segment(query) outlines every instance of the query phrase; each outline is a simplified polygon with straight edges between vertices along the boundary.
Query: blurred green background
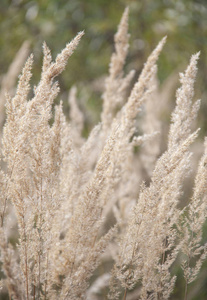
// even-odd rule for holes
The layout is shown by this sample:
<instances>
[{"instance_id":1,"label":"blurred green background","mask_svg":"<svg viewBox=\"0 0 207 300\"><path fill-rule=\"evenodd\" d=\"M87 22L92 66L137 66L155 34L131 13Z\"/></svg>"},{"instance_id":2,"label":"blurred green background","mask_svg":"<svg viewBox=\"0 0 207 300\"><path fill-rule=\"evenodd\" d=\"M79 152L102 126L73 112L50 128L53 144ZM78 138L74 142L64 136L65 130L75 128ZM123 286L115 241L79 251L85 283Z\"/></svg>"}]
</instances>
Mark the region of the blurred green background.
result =
<instances>
[{"instance_id":1,"label":"blurred green background","mask_svg":"<svg viewBox=\"0 0 207 300\"><path fill-rule=\"evenodd\" d=\"M34 54L35 58L33 82L37 83L40 75L42 56L42 44L45 40L53 52L53 57L81 30L85 30L85 34L78 48L70 59L66 70L59 79L62 93L61 98L66 99L66 93L73 84L80 85L81 97L85 103L91 110L92 123L98 120L102 105L100 96L101 92L99 86L104 85L104 77L107 73L111 54L113 50L113 37L122 14L125 7L129 5L130 11L129 29L131 36L129 53L125 69L136 69L138 75L146 59L161 38L167 34L168 40L159 61L159 79L163 82L173 70L179 71L184 70L192 54L201 50L201 58L199 63L198 90L198 96L203 98L206 91L207 73L207 0L113 0L43 0L35 1L15 0L11 1L5 0L0 0L0 46L1 50L0 61L0 73L5 74L13 58L25 40L29 40L31 44L31 50ZM203 102L203 112L207 112L207 104ZM201 114L201 119L205 119L205 114ZM207 125L204 125L206 133Z\"/></svg>"},{"instance_id":2,"label":"blurred green background","mask_svg":"<svg viewBox=\"0 0 207 300\"><path fill-rule=\"evenodd\" d=\"M102 104L101 95L104 84L104 79L108 71L108 66L113 49L113 38L125 7L129 5L130 13L129 25L130 39L130 47L125 70L135 69L138 76L147 57L160 40L166 35L169 37L160 58L158 76L161 83L174 71L184 71L192 54L201 51L201 55L198 67L199 71L196 86L196 97L202 99L202 107L199 118L199 122L202 127L202 136L207 134L207 123L206 119L207 109L207 0L201 0L67 0L43 0L35 1L15 0L11 1L5 0L0 0L0 75L5 74L15 55L25 40L29 40L31 51L35 56L33 83L37 84L40 77L42 58L42 44L44 40L51 49L54 58L69 41L81 30L85 30L85 34L77 49L69 61L67 68L59 78L61 90L60 98L65 99L65 109L68 110L66 102L68 92L71 86L77 84L79 93L80 105L90 110L86 115L86 123L89 128L99 120ZM195 295L188 299L207 299L206 288L206 269L201 274L202 280L192 285L192 296L195 289ZM175 291L173 299L181 299L180 291Z\"/></svg>"}]
</instances>

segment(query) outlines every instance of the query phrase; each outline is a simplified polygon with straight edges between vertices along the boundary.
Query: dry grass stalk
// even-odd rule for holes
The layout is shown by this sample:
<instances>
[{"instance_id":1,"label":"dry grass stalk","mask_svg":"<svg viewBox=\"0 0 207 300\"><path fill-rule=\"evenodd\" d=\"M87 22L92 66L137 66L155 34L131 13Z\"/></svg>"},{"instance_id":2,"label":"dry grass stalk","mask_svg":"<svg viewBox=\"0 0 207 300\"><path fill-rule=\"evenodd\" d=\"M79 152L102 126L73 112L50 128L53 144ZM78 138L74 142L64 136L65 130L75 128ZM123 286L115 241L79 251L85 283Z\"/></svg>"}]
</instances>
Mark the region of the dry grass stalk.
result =
<instances>
[{"instance_id":1,"label":"dry grass stalk","mask_svg":"<svg viewBox=\"0 0 207 300\"><path fill-rule=\"evenodd\" d=\"M8 93L12 96L14 95L14 92L16 84L17 78L22 68L29 53L29 42L25 41L17 53L7 72L3 77L2 82L1 80L0 99L0 127L2 131L2 127L5 120L5 110L4 108L6 100L5 94Z\"/></svg>"},{"instance_id":2,"label":"dry grass stalk","mask_svg":"<svg viewBox=\"0 0 207 300\"><path fill-rule=\"evenodd\" d=\"M169 299L176 284L176 276L170 270L181 251L183 259L182 266L186 283L185 299L187 299L189 284L196 279L207 253L206 246L202 244L202 228L207 216L206 211L206 189L207 173L206 168L207 144L205 140L205 150L198 167L193 194L188 206L181 210L178 205L182 194L183 181L191 169L191 158L190 145L195 141L199 130L193 132L191 127L199 108L200 101L193 103L193 94L199 54L193 55L185 73L180 75L181 87L177 90L176 101L169 132L167 149L158 159L160 140L156 132L161 130L160 116L153 102L154 85L157 69L156 63L165 42L166 38L161 41L149 57L127 100L126 98L134 71L125 76L123 70L128 50L128 9L126 9L121 20L115 39L115 52L112 56L103 99L103 111L101 117L101 124L96 125L86 140L81 137L84 118L76 103L76 89L72 89L69 97L70 107L70 123L66 122L61 103L55 109L54 120L51 126L53 101L59 92L59 85L54 80L64 69L69 58L77 46L83 34L79 33L52 62L51 52L45 43L43 47L44 58L40 82L34 89L34 97L28 101L32 73L33 55L29 57L23 69L14 98L7 95L7 119L3 130L2 149L2 158L6 164L6 168L1 170L0 177L1 197L1 217L0 242L2 269L6 277L4 281L11 299L25 300L40 299L104 299L103 290L110 287L109 299ZM19 235L17 243L12 246L7 235L8 220L11 213L7 203L12 203L15 210ZM145 150L146 169L151 176L149 184L141 183L143 176L140 166L139 152L142 157ZM136 119L146 102L146 123L143 127L143 135L139 136ZM104 275L97 273L97 267L111 265L114 259L114 264L111 273L104 271ZM134 151L148 141L141 151ZM155 149L151 149L152 139L156 144Z\"/></svg>"}]
</instances>

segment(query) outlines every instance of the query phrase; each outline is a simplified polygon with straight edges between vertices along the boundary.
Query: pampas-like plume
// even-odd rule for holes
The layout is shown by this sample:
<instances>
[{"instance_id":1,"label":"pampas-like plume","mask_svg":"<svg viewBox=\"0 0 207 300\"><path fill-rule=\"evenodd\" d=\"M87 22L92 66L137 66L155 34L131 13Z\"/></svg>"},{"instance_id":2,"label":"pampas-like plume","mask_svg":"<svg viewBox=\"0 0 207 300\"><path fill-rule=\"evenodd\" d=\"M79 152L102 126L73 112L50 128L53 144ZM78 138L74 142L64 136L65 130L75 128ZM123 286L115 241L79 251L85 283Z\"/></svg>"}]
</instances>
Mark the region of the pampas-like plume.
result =
<instances>
[{"instance_id":1,"label":"pampas-like plume","mask_svg":"<svg viewBox=\"0 0 207 300\"><path fill-rule=\"evenodd\" d=\"M132 289L140 280L142 284L141 298L147 299L148 292L153 295L153 299L161 298L168 299L173 290L175 282L175 278L170 276L169 268L176 258L180 245L176 246L176 241L177 237L174 227L178 222L180 213L177 207L178 200L181 192L181 188L183 179L190 166L190 158L189 147L196 137L197 132L190 135L190 125L194 118L194 114L187 114L191 110L192 102L192 98L188 98L189 92L189 88L193 91L193 86L196 69L196 60L197 56L193 56L186 72L186 80L182 81L182 87L177 91L182 91L182 97L186 100L185 107L180 106L180 92L177 93L177 105L174 112L169 135L174 142L170 142L167 150L157 162L151 179L151 183L149 187L143 186L139 196L138 202L132 215L128 228L127 233L123 235L120 245L120 252L114 272L115 276L120 280L122 286L125 290ZM179 116L185 113L186 110L186 118L180 118ZM188 79L189 78L189 87L185 87ZM170 255L166 256L166 251L171 251ZM182 131L185 124L187 124L184 132ZM176 126L177 130L173 132L173 137L172 132ZM112 286L113 295L115 295ZM193 112L197 111L193 108ZM180 121L180 126L177 125Z\"/></svg>"},{"instance_id":2,"label":"pampas-like plume","mask_svg":"<svg viewBox=\"0 0 207 300\"><path fill-rule=\"evenodd\" d=\"M112 56L109 68L109 76L106 80L105 85L105 91L103 95L103 110L101 116L102 121L103 125L103 133L105 130L107 135L109 129L116 114L118 108L123 105L123 104L126 99L126 95L132 79L134 75L133 69L125 78L123 70L129 46L128 41L129 37L128 32L128 14L129 12L127 7L124 12L115 37L115 52Z\"/></svg>"},{"instance_id":3,"label":"pampas-like plume","mask_svg":"<svg viewBox=\"0 0 207 300\"><path fill-rule=\"evenodd\" d=\"M195 179L195 183L193 195L191 201L187 207L188 215L184 217L183 223L182 225L184 229L182 237L183 241L182 250L185 255L183 260L182 267L184 271L184 275L186 283L185 290L185 299L187 299L188 285L195 280L199 272L203 262L207 256L207 244L203 245L202 240L202 236L203 234L202 229L207 217L206 192L207 172L206 168L207 154L207 141L205 138L204 147L204 154L200 160L197 172ZM197 258L196 262L192 260Z\"/></svg>"},{"instance_id":4,"label":"pampas-like plume","mask_svg":"<svg viewBox=\"0 0 207 300\"><path fill-rule=\"evenodd\" d=\"M159 103L152 103L158 96L154 89L157 67L156 63L166 39L164 37L149 57L135 85L129 91L134 71L125 76L123 71L128 49L128 7L124 12L115 39L115 51L112 56L103 96L103 110L101 116L101 123L95 126L87 138L83 138L81 134L84 124L84 118L76 103L76 89L72 88L69 96L70 112L70 123L65 118L62 102L53 109L54 100L59 92L59 86L55 79L64 69L69 58L77 46L83 34L81 31L62 51L53 63L50 50L44 42L43 49L43 64L40 82L34 89L34 97L28 101L32 73L33 55L29 56L20 76L15 96L6 95L7 100L6 105L7 117L3 132L2 145L2 158L5 164L0 173L0 213L1 219L0 234L1 270L4 274L0 284L7 288L10 299L25 300L39 299L50 300L105 299L110 285L109 299L169 299L176 284L176 275L172 273L171 267L181 253L182 265L185 282L185 299L187 299L189 284L196 279L207 253L206 243L202 243L202 227L206 219L207 143L198 167L193 194L187 206L181 209L179 204L183 188L183 181L191 169L192 152L188 149L198 135L199 129L193 132L191 126L196 117L200 102L193 103L193 94L199 54L193 55L185 73L180 75L181 86L176 93L176 106L172 115L166 151L157 158L161 151L158 133L161 129ZM147 116L143 128L143 135L136 135L140 132L136 120L145 103ZM10 221L15 210L18 236L10 237ZM144 177L141 166L141 159L148 172L149 182L140 184ZM156 147L152 147L155 140Z\"/></svg>"},{"instance_id":5,"label":"pampas-like plume","mask_svg":"<svg viewBox=\"0 0 207 300\"><path fill-rule=\"evenodd\" d=\"M6 96L5 98L6 93L9 93L12 97L14 94L14 90L16 85L16 81L19 74L24 64L29 52L29 42L25 41L17 53L13 61L10 66L8 71L6 75L4 75L1 83L0 96L0 130L2 131L3 123L5 120L5 116L4 107L6 100Z\"/></svg>"}]
</instances>

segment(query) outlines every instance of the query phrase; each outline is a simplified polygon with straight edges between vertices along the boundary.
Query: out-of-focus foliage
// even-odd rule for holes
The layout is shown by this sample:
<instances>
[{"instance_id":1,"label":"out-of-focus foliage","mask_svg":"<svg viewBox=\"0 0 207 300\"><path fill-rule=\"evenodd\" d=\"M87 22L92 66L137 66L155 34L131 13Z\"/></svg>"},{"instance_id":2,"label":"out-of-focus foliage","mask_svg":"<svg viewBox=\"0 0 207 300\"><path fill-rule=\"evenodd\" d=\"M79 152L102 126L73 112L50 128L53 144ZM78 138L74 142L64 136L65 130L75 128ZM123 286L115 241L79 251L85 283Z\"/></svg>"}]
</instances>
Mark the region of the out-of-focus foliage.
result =
<instances>
[{"instance_id":1,"label":"out-of-focus foliage","mask_svg":"<svg viewBox=\"0 0 207 300\"><path fill-rule=\"evenodd\" d=\"M41 0L37 1L19 0L0 0L0 45L1 49L0 64L1 74L5 73L13 58L23 42L28 39L31 43L31 51L35 53L34 82L38 82L38 76L42 58L41 45L45 40L55 56L73 36L80 30L85 30L85 35L77 51L70 60L67 70L60 79L61 90L66 92L61 97L66 100L66 93L73 84L84 82L84 86L80 95L91 109L91 116L97 119L101 108L100 91L99 87L104 84L103 75L107 73L110 56L113 50L113 38L118 23L124 9L128 5L130 9L130 24L129 28L131 35L130 54L127 60L128 69L135 68L138 75L146 59L153 48L163 36L168 35L168 41L159 62L159 77L162 82L176 67L179 71L185 68L191 54L201 50L201 57L199 65L199 97L205 98L205 90L207 74L207 5L205 0L131 0L119 0L115 1L105 0ZM207 110L207 104L203 102L203 106L201 118L202 124ZM206 132L207 126L203 125Z\"/></svg>"},{"instance_id":2,"label":"out-of-focus foliage","mask_svg":"<svg viewBox=\"0 0 207 300\"><path fill-rule=\"evenodd\" d=\"M31 44L31 51L35 54L34 75L33 81L38 82L42 58L41 45L45 40L55 56L80 30L85 30L85 35L69 62L67 69L59 80L61 85L62 98L66 100L68 91L73 84L80 84L79 97L87 102L87 106L91 107L91 118L98 118L102 103L100 99L101 87L104 83L104 75L108 70L108 65L113 48L113 37L124 9L128 5L130 10L129 29L131 34L129 54L127 61L127 69L136 68L137 76L150 53L162 36L168 35L167 43L159 59L159 78L162 82L170 75L173 70L183 71L187 65L191 54L201 51L198 69L197 96L202 98L202 106L200 120L205 136L207 131L207 123L205 119L207 112L207 0L115 0L36 0L31 1L25 0L0 0L0 47L1 51L0 62L1 75L6 72L15 55L25 40L29 40ZM201 281L200 299L206 299L206 290L204 286L205 273ZM175 299L180 299L180 295L177 295L175 290Z\"/></svg>"},{"instance_id":3,"label":"out-of-focus foliage","mask_svg":"<svg viewBox=\"0 0 207 300\"><path fill-rule=\"evenodd\" d=\"M1 74L5 73L13 58L23 42L28 39L31 43L31 50L35 54L34 77L34 82L38 82L38 76L42 58L41 45L45 40L55 56L73 36L80 30L85 30L85 35L77 51L70 60L67 70L60 79L61 90L66 92L62 96L63 100L67 97L66 93L73 84L84 82L84 88L78 89L82 91L80 96L85 104L91 109L91 115L87 118L97 121L101 108L100 91L99 87L104 84L103 75L107 73L109 60L113 49L113 37L124 8L128 5L130 9L129 29L131 34L130 53L127 60L128 69L135 68L138 75L146 59L153 48L163 36L168 35L168 41L159 62L159 77L162 82L174 69L183 70L187 64L189 57L194 53L201 50L201 57L199 65L200 78L199 91L200 98L205 91L207 72L207 6L206 1L192 0L119 0L115 1L105 0L41 0L37 1L17 0L0 0L0 46L1 50L0 63ZM207 107L203 100L201 120L205 118ZM205 127L207 130L207 125L201 125Z\"/></svg>"},{"instance_id":4,"label":"out-of-focus foliage","mask_svg":"<svg viewBox=\"0 0 207 300\"><path fill-rule=\"evenodd\" d=\"M62 88L66 90L74 83L82 81L91 81L107 72L108 64L113 45L113 37L122 12L127 4L130 9L130 23L131 41L130 55L128 59L128 65L136 66L138 72L152 49L164 35L168 35L168 42L160 61L159 77L163 81L175 68L186 64L191 54L201 50L200 73L204 81L207 76L207 7L206 1L192 0L123 0L112 1L102 0L41 0L37 1L15 0L0 0L0 43L1 51L0 62L1 74L5 72L22 43L26 39L32 41L32 50L35 55L35 68L39 69L42 55L40 51L42 43L46 41L55 54L80 30L85 30L85 35L77 52L70 61L67 71L62 79Z\"/></svg>"},{"instance_id":5,"label":"out-of-focus foliage","mask_svg":"<svg viewBox=\"0 0 207 300\"><path fill-rule=\"evenodd\" d=\"M84 63L85 69L80 63L76 75L81 67L80 73L75 79L85 79L85 77L91 79L99 73L106 69L106 65L108 61L108 56L111 51L109 48L112 44L114 31L126 4L130 7L130 31L132 35L136 39L132 46L131 59L143 55L146 59L147 54L158 40L164 35L168 34L168 48L165 53L172 54L171 60L166 67L170 71L172 67L171 65L182 61L183 54L190 51L196 52L200 48L205 56L205 53L207 25L206 15L207 11L206 1L185 0L181 1L177 0L143 0L139 1L133 0L122 0L114 1L92 0L85 1L79 0L72 0L68 1L62 0L45 0L33 1L15 0L11 1L5 0L1 0L0 6L1 22L1 67L5 68L21 44L26 39L31 39L37 52L44 39L57 52L77 31L85 29L86 33L86 37L78 54L79 62ZM89 73L87 68L89 65Z\"/></svg>"}]
</instances>

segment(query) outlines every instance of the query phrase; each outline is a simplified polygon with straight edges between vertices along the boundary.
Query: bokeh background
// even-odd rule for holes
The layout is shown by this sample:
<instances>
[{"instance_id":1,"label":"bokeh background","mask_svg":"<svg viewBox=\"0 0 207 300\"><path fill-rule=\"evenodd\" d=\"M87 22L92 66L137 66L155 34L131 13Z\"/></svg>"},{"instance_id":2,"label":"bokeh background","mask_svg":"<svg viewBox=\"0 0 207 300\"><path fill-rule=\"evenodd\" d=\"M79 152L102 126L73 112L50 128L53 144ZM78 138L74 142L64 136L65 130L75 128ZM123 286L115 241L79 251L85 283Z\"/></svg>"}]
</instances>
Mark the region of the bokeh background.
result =
<instances>
[{"instance_id":1,"label":"bokeh background","mask_svg":"<svg viewBox=\"0 0 207 300\"><path fill-rule=\"evenodd\" d=\"M206 93L207 78L207 0L201 0L93 0L41 0L37 1L13 0L0 0L0 47L1 51L0 60L0 74L5 74L12 60L24 41L29 40L31 50L34 54L35 58L33 82L37 84L41 68L42 54L42 44L45 40L53 52L53 57L81 30L85 30L85 35L76 51L69 62L66 70L60 78L61 92L62 99L66 99L69 88L75 84L79 87L80 98L90 111L86 124L97 122L101 109L101 90L104 85L104 77L107 73L110 57L113 50L113 37L122 14L125 7L129 5L130 11L129 30L131 35L129 53L125 69L135 69L138 75L146 59L161 38L167 34L168 40L159 61L159 79L163 82L173 71L178 72L184 70L192 54L201 50L197 88L198 94L203 100L200 119L203 123L207 109ZM207 131L207 121L203 127L203 132Z\"/></svg>"},{"instance_id":2,"label":"bokeh background","mask_svg":"<svg viewBox=\"0 0 207 300\"><path fill-rule=\"evenodd\" d=\"M67 98L69 89L75 84L78 88L78 97L80 106L86 113L86 128L84 134L87 134L90 129L100 118L102 103L101 95L103 91L105 78L107 74L111 55L114 49L113 40L120 19L125 7L129 6L130 11L129 30L131 36L129 53L126 63L126 70L135 69L137 78L147 57L160 40L166 35L168 36L167 43L159 59L158 77L161 84L173 73L177 74L185 69L192 54L201 51L195 97L202 99L202 105L199 116L199 124L202 128L200 138L207 134L207 123L206 119L207 111L207 0L69 0L41 0L37 1L13 0L0 0L0 81L7 72L13 59L25 40L29 41L31 51L35 55L34 72L32 83L37 84L40 77L42 58L42 44L45 40L52 51L53 57L81 30L85 30L85 34L76 51L70 59L67 67L59 79L61 90L59 99L63 99L65 111L68 112ZM189 299L207 299L207 274L205 265L197 282L192 285L192 291ZM178 286L181 285L181 289L175 291L172 299L182 299L182 284L178 274ZM172 106L174 105L175 97L173 97Z\"/></svg>"}]
</instances>

